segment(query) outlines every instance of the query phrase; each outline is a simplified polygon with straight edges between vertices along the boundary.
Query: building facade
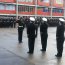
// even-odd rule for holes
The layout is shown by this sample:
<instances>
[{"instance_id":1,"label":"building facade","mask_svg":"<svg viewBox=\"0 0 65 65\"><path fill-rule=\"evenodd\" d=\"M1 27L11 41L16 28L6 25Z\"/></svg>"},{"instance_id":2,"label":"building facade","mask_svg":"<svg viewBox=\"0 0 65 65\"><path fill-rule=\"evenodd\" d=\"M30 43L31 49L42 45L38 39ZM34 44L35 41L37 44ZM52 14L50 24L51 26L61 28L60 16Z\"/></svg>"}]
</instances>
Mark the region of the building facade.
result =
<instances>
[{"instance_id":1,"label":"building facade","mask_svg":"<svg viewBox=\"0 0 65 65\"><path fill-rule=\"evenodd\" d=\"M38 16L51 17L51 18L54 17L64 17L65 19L65 6L64 2L65 2L64 0L0 0L0 16L4 16L2 15L9 16L18 16L16 17L21 16Z\"/></svg>"}]
</instances>

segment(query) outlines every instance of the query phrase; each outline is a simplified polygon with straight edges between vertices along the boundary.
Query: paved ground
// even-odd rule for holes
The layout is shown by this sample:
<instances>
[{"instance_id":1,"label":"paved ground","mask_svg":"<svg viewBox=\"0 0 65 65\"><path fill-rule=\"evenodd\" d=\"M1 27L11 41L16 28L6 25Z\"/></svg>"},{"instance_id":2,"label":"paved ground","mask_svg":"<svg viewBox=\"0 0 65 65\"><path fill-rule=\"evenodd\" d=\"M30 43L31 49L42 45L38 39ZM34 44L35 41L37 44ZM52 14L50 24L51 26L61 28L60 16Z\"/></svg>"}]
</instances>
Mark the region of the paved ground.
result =
<instances>
[{"instance_id":1,"label":"paved ground","mask_svg":"<svg viewBox=\"0 0 65 65\"><path fill-rule=\"evenodd\" d=\"M62 58L56 58L55 55L57 53L56 48L56 28L54 27L50 27L48 30L48 42L47 49L46 53L43 53L40 51L41 47L40 34L38 30L38 37L36 38L35 45L35 50L33 55L31 55L27 54L28 48L28 41L26 31L26 29L24 30L23 35L23 43L21 44L18 43L17 28L13 29L15 28L0 28L0 65L65 65L65 61L64 63L65 57L65 44L64 46L64 50Z\"/></svg>"}]
</instances>

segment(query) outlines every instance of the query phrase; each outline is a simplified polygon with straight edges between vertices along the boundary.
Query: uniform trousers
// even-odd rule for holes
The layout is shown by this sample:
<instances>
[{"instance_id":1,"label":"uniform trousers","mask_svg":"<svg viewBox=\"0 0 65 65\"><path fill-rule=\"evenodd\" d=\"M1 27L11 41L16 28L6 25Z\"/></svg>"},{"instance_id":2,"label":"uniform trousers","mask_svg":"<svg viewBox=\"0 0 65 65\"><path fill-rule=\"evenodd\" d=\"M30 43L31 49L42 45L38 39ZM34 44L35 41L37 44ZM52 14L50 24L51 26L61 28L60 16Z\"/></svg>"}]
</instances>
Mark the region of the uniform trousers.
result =
<instances>
[{"instance_id":1,"label":"uniform trousers","mask_svg":"<svg viewBox=\"0 0 65 65\"><path fill-rule=\"evenodd\" d=\"M18 41L21 42L22 42L22 39L23 29L20 28L22 27L18 27Z\"/></svg>"},{"instance_id":2,"label":"uniform trousers","mask_svg":"<svg viewBox=\"0 0 65 65\"><path fill-rule=\"evenodd\" d=\"M34 52L34 50L35 38L28 38L28 42L29 52L32 53Z\"/></svg>"},{"instance_id":3,"label":"uniform trousers","mask_svg":"<svg viewBox=\"0 0 65 65\"><path fill-rule=\"evenodd\" d=\"M62 56L63 48L64 38L59 38L55 39L57 40L57 53L58 51L57 55Z\"/></svg>"},{"instance_id":4,"label":"uniform trousers","mask_svg":"<svg viewBox=\"0 0 65 65\"><path fill-rule=\"evenodd\" d=\"M47 36L43 37L44 36L41 36L41 40L42 50L45 51L46 51L47 43Z\"/></svg>"}]
</instances>

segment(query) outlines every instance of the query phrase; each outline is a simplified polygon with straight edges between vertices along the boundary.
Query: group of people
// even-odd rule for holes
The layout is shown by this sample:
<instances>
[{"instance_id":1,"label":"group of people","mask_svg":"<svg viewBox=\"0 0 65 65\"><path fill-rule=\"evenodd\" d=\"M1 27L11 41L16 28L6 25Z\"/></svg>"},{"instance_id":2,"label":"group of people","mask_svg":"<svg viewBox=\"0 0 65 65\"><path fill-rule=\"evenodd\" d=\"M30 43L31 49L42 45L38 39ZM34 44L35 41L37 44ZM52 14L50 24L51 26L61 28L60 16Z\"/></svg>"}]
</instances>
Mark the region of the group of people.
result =
<instances>
[{"instance_id":1,"label":"group of people","mask_svg":"<svg viewBox=\"0 0 65 65\"><path fill-rule=\"evenodd\" d=\"M56 26L57 26L59 20L57 19L59 18L48 18L48 22L49 26L55 27Z\"/></svg>"},{"instance_id":2,"label":"group of people","mask_svg":"<svg viewBox=\"0 0 65 65\"><path fill-rule=\"evenodd\" d=\"M9 28L15 28L16 26L16 18L14 17L0 17L0 27L3 28L3 27L7 28L11 27Z\"/></svg>"},{"instance_id":3,"label":"group of people","mask_svg":"<svg viewBox=\"0 0 65 65\"><path fill-rule=\"evenodd\" d=\"M29 54L33 54L34 53L34 49L35 39L37 36L38 27L37 20L36 21L34 17L31 17L27 20L25 20L29 22L28 23L26 26L27 30L28 44L29 51L28 52ZM65 20L63 18L59 18L58 21L57 29L56 34L57 48L57 55L54 56L58 57L62 57L63 50L64 38L64 24ZM40 30L41 42L42 47L41 51L45 52L47 47L47 43L48 35L47 31L48 29L48 24L47 20L48 22L47 18L42 18L40 22L41 22L40 26ZM22 37L23 31L25 26L22 18L20 18L20 19L15 22L17 22L19 26L18 27L18 39L19 43L22 43Z\"/></svg>"}]
</instances>

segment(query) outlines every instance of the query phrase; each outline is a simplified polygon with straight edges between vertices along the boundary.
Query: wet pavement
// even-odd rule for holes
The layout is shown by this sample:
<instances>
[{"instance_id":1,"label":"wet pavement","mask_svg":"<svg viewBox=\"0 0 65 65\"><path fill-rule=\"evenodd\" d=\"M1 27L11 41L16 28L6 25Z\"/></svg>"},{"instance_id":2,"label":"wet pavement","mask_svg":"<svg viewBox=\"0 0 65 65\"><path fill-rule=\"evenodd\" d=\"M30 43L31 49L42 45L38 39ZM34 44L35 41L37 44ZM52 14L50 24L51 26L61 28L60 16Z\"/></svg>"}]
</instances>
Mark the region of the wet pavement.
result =
<instances>
[{"instance_id":1,"label":"wet pavement","mask_svg":"<svg viewBox=\"0 0 65 65\"><path fill-rule=\"evenodd\" d=\"M65 61L64 63L65 57L65 43L64 46L63 54L62 58L56 58L55 55L57 53L56 46L56 27L49 27L48 30L48 36L47 51L46 52L42 52L40 51L41 47L40 34L39 30L38 33L38 37L36 38L35 45L34 54L32 55L30 55L26 52L28 52L28 40L26 32L26 29L24 29L23 36L23 43L19 44L18 41L18 37L17 28L0 28L0 65L65 65Z\"/></svg>"}]
</instances>

